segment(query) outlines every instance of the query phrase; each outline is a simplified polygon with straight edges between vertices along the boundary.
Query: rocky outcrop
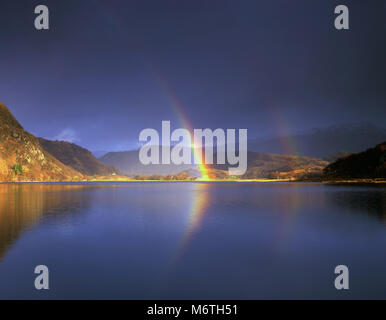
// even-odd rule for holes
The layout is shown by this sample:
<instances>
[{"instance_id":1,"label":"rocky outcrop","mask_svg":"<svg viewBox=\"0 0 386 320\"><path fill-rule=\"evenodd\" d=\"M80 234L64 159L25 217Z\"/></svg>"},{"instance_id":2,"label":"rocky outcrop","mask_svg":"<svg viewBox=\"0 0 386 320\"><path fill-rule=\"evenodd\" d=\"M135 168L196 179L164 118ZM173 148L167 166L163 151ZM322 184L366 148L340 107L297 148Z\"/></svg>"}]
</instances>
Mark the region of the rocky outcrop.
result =
<instances>
[{"instance_id":1,"label":"rocky outcrop","mask_svg":"<svg viewBox=\"0 0 386 320\"><path fill-rule=\"evenodd\" d=\"M24 129L4 104L0 103L0 181L14 182L21 181L57 181L80 180L84 179L83 175L75 170L65 165L43 149L36 138L31 134L24 130Z\"/></svg>"}]
</instances>

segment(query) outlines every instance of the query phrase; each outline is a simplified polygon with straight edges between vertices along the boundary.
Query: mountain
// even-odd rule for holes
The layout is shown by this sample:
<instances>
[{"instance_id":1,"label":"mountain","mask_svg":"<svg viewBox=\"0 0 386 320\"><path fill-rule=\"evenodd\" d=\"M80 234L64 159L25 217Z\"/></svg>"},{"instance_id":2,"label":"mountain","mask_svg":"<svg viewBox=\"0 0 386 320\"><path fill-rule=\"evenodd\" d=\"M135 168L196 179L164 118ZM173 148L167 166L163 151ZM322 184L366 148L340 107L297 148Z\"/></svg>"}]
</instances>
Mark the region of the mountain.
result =
<instances>
[{"instance_id":1,"label":"mountain","mask_svg":"<svg viewBox=\"0 0 386 320\"><path fill-rule=\"evenodd\" d=\"M100 161L96 159L90 151L75 144L63 141L52 141L41 138L38 138L40 145L49 153L66 165L83 174L91 176L108 176L118 172L117 170L111 167L106 165Z\"/></svg>"},{"instance_id":2,"label":"mountain","mask_svg":"<svg viewBox=\"0 0 386 320\"><path fill-rule=\"evenodd\" d=\"M323 170L328 164L328 162L317 158L291 155L281 154L276 154L258 153L249 151L247 155L247 172L239 178L243 179L296 179L308 177L319 176L322 174ZM209 167L218 171L212 174L216 177L224 177L224 172L228 170L228 165L220 165L214 164Z\"/></svg>"},{"instance_id":3,"label":"mountain","mask_svg":"<svg viewBox=\"0 0 386 320\"><path fill-rule=\"evenodd\" d=\"M102 162L107 165L112 166L120 170L122 173L133 176L136 175L170 175L177 174L183 171L194 167L194 165L190 165L160 164L154 164L146 165L142 164L139 160L139 150L135 150L131 151L115 152L110 152L98 159Z\"/></svg>"},{"instance_id":4,"label":"mountain","mask_svg":"<svg viewBox=\"0 0 386 320\"><path fill-rule=\"evenodd\" d=\"M84 179L83 175L75 170L67 166L58 160L42 148L37 139L31 134L26 131L14 117L9 110L4 104L0 103L0 181L55 181L78 180Z\"/></svg>"},{"instance_id":5,"label":"mountain","mask_svg":"<svg viewBox=\"0 0 386 320\"><path fill-rule=\"evenodd\" d=\"M362 152L344 157L339 159L327 166L324 170L324 174L326 178L339 179L358 179L363 178L367 179L378 178L386 178L386 141Z\"/></svg>"},{"instance_id":6,"label":"mountain","mask_svg":"<svg viewBox=\"0 0 386 320\"><path fill-rule=\"evenodd\" d=\"M267 139L257 139L248 141L248 150L258 152L282 154L288 153L298 155L322 158L327 160L333 158L336 154L349 153L356 153L371 147L381 142L386 140L386 128L376 126L370 123L358 123L354 124L337 125L324 128L315 129L311 132L304 134L292 135Z\"/></svg>"},{"instance_id":7,"label":"mountain","mask_svg":"<svg viewBox=\"0 0 386 320\"><path fill-rule=\"evenodd\" d=\"M274 154L258 153L249 151L247 155L248 167L247 172L239 178L244 179L294 179L302 177L320 176L325 166L327 166L328 162L317 158L280 154ZM99 159L106 164L116 167L126 174L135 176L141 179L152 179L158 176L164 176L175 175L183 173L192 178L196 178L200 175L195 165L176 165L172 164L168 165L144 165L139 162L138 151L127 151L125 152L111 152ZM228 179L228 164L212 164L214 165L206 165L209 169L209 177L216 179ZM215 153L213 158L215 163L218 155Z\"/></svg>"}]
</instances>

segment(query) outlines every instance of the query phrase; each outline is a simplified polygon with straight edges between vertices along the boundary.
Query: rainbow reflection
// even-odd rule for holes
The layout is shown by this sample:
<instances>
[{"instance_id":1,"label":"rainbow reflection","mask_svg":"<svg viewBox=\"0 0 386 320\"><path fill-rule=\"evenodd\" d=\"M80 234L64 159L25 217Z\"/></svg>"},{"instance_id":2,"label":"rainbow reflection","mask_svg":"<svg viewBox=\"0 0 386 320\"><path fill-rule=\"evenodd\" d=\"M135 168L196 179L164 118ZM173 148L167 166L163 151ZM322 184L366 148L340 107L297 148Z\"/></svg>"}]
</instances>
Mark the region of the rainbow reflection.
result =
<instances>
[{"instance_id":1,"label":"rainbow reflection","mask_svg":"<svg viewBox=\"0 0 386 320\"><path fill-rule=\"evenodd\" d=\"M193 186L191 204L188 216L187 226L184 232L182 239L178 245L175 256L172 260L172 265L174 265L181 257L194 236L201 227L210 202L210 194L209 190L211 187L211 183L194 183Z\"/></svg>"}]
</instances>

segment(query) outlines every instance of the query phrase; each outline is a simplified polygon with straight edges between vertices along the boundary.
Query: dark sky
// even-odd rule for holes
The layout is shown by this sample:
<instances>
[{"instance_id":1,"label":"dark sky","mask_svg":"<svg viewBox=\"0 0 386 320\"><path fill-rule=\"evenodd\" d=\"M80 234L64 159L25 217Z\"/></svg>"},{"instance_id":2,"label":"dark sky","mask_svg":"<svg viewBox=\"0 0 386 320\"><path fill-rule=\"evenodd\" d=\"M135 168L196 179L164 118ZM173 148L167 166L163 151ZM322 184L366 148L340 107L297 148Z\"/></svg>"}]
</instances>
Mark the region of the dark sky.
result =
<instances>
[{"instance_id":1,"label":"dark sky","mask_svg":"<svg viewBox=\"0 0 386 320\"><path fill-rule=\"evenodd\" d=\"M124 150L136 147L140 130L150 127L160 129L161 120L172 120L172 127L182 127L172 103L177 99L194 128L247 128L250 138L307 130L311 128L346 122L370 121L379 125L386 125L386 1L270 0L260 1L174 0L135 1L101 0L68 0L64 1L0 0L0 100L6 104L26 129L35 135L50 138L67 138L92 150ZM37 31L34 27L34 7L39 4L46 4L50 10L50 31ZM334 28L334 7L339 4L347 4L350 10L350 30L338 31Z\"/></svg>"}]
</instances>

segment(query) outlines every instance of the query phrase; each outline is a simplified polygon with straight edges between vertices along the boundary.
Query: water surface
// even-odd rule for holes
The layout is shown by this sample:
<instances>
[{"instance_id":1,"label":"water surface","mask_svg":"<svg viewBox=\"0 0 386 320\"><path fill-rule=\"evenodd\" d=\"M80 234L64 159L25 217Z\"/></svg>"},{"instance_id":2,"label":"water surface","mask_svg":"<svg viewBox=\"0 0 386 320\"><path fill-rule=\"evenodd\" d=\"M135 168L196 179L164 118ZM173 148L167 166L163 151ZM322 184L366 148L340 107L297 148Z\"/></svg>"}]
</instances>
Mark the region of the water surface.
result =
<instances>
[{"instance_id":1,"label":"water surface","mask_svg":"<svg viewBox=\"0 0 386 320\"><path fill-rule=\"evenodd\" d=\"M333 186L318 184L277 183L240 183L137 182L131 183L79 184L0 184L0 298L111 298L134 299L183 299L352 298L386 298L386 191L385 187ZM350 291L337 291L334 286L334 267L341 264L348 265L350 272ZM37 291L34 287L34 267L43 264L50 269L50 291Z\"/></svg>"}]
</instances>

